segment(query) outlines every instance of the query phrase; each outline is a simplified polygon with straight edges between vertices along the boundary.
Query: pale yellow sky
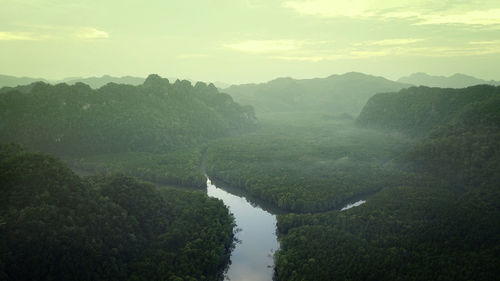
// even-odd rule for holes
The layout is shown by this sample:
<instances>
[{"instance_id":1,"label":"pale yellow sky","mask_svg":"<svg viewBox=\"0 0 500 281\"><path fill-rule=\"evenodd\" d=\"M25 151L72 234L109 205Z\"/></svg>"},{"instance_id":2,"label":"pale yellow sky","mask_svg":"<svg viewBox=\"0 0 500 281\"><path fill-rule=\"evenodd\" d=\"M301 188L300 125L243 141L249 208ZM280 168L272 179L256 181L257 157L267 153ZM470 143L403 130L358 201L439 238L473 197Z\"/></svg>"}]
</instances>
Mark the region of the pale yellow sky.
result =
<instances>
[{"instance_id":1,"label":"pale yellow sky","mask_svg":"<svg viewBox=\"0 0 500 281\"><path fill-rule=\"evenodd\" d=\"M322 0L197 0L132 1L128 0L85 1L63 0L0 0L0 74L39 77L54 79L72 76L128 75L145 76L150 73L209 81L224 81L230 83L258 82L284 76L300 78L323 77L331 74L358 71L395 79L414 72L426 72L430 74L449 75L459 72L487 79L500 79L500 0L463 0L443 1L391 0L387 1L367 0L332 1Z\"/></svg>"}]
</instances>

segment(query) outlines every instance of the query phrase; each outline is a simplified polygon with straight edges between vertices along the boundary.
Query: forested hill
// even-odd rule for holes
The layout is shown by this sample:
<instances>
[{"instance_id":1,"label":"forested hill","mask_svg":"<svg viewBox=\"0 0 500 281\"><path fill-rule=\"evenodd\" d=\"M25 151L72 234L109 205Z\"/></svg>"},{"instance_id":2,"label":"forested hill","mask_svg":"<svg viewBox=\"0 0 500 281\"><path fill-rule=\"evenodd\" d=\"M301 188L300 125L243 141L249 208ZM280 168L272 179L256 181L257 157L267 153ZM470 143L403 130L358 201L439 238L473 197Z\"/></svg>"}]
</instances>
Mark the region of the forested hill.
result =
<instances>
[{"instance_id":1,"label":"forested hill","mask_svg":"<svg viewBox=\"0 0 500 281\"><path fill-rule=\"evenodd\" d=\"M222 202L200 193L157 188L151 184L121 175L80 178L53 156L28 152L15 145L0 145L0 280L19 281L26 280L222 280L222 273L228 261L233 244L234 219Z\"/></svg>"},{"instance_id":2,"label":"forested hill","mask_svg":"<svg viewBox=\"0 0 500 281\"><path fill-rule=\"evenodd\" d=\"M278 216L278 230L280 234L280 249L276 257L276 280L486 280L496 280L500 273L500 188L500 87L486 86L476 86L460 90L419 87L388 94L379 94L372 98L359 117L358 122L368 127L380 127L396 131L384 135L403 137L408 133L414 136L412 146L397 154L392 154L394 158L383 165L387 173L375 172L376 178L387 180L379 192L366 200L366 204L349 210L304 214L287 214ZM365 172L355 178L367 178ZM376 151L376 146L371 145L372 153ZM372 185L377 182L370 179Z\"/></svg>"},{"instance_id":3,"label":"forested hill","mask_svg":"<svg viewBox=\"0 0 500 281\"><path fill-rule=\"evenodd\" d=\"M371 98L363 109L357 120L358 124L364 126L394 130L402 132L412 136L424 136L432 129L446 124L454 119L463 111L477 103L484 102L491 98L500 96L500 87L485 85L479 85L461 89L449 89L422 87L413 87L408 89L404 89L398 92L377 94Z\"/></svg>"},{"instance_id":4,"label":"forested hill","mask_svg":"<svg viewBox=\"0 0 500 281\"><path fill-rule=\"evenodd\" d=\"M51 85L39 82L23 92L15 88L0 94L0 142L16 142L41 151L67 155L75 155L93 153L109 153L129 151L143 151L152 152L165 151L181 146L187 146L251 126L256 122L252 107L239 105L227 94L219 93L215 86L198 82L193 87L189 81L177 81L173 83L156 75L150 75L142 85L136 86L110 83L96 90L91 89L88 85L80 83L70 86L66 84Z\"/></svg>"},{"instance_id":5,"label":"forested hill","mask_svg":"<svg viewBox=\"0 0 500 281\"><path fill-rule=\"evenodd\" d=\"M408 166L413 170L443 179L444 184L459 190L489 186L496 186L500 180L500 87L481 85L462 89L447 89L420 87L403 90L398 93L381 94L374 96L363 110L357 121L358 123L366 126L387 128L415 136L421 137L413 148L396 159L396 161Z\"/></svg>"},{"instance_id":6,"label":"forested hill","mask_svg":"<svg viewBox=\"0 0 500 281\"><path fill-rule=\"evenodd\" d=\"M411 163L414 170L434 175L436 177L446 178L451 187L462 190L477 189L489 189L483 194L498 193L498 185L500 181L500 100L499 87L497 87L497 94L488 99L468 105L448 123L434 129L414 147L402 157L403 162Z\"/></svg>"},{"instance_id":7,"label":"forested hill","mask_svg":"<svg viewBox=\"0 0 500 281\"><path fill-rule=\"evenodd\" d=\"M382 92L396 91L411 85L391 81L384 78L353 72L340 75L333 75L326 78L303 79L279 78L266 83L258 84L252 84L234 85L224 90L232 96L238 103L253 105L258 113L266 112L319 111L337 113L347 113L353 115L357 115L370 97L377 93Z\"/></svg>"}]
</instances>

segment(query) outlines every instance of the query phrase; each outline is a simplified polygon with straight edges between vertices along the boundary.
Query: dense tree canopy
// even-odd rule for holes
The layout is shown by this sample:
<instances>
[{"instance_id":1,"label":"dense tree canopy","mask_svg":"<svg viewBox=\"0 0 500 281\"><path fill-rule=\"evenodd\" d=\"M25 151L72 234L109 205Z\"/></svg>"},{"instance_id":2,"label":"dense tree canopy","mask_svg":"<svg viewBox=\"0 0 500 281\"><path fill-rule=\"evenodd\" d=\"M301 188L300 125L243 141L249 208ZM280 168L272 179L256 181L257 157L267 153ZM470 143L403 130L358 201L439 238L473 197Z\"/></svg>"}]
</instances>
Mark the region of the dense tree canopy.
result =
<instances>
[{"instance_id":1,"label":"dense tree canopy","mask_svg":"<svg viewBox=\"0 0 500 281\"><path fill-rule=\"evenodd\" d=\"M315 212L335 209L356 198L369 195L387 186L396 185L403 180L410 181L414 180L414 175L385 166L393 155L406 151L411 142L402 135L388 135L367 129L353 128L352 122L326 119L318 120L316 115L300 114L287 114L287 121L280 121L261 119L262 127L254 132L240 136L217 140L210 145L206 154L206 165L208 174L213 178L227 182L234 186L247 190L250 194L271 203L285 211L300 212Z\"/></svg>"},{"instance_id":2,"label":"dense tree canopy","mask_svg":"<svg viewBox=\"0 0 500 281\"><path fill-rule=\"evenodd\" d=\"M393 130L420 137L424 136L432 129L438 126L448 124L460 111L468 109L467 105L483 101L500 94L500 87L485 85L479 85L461 89L449 89L422 87L413 87L392 93L376 94L368 101L357 119L357 124L368 127Z\"/></svg>"},{"instance_id":3,"label":"dense tree canopy","mask_svg":"<svg viewBox=\"0 0 500 281\"><path fill-rule=\"evenodd\" d=\"M71 86L64 84L52 85L41 83L35 84L30 92L24 93L14 90L0 94L0 140L17 142L35 149L62 155L75 155L132 151L165 152L181 146L197 144L204 140L227 134L232 131L252 125L255 121L251 107L242 107L232 101L230 96L219 92L212 84L208 85L199 82L193 87L189 81L177 81L171 85L167 79L151 74L142 85L136 86L109 83L95 91L81 82Z\"/></svg>"},{"instance_id":4,"label":"dense tree canopy","mask_svg":"<svg viewBox=\"0 0 500 281\"><path fill-rule=\"evenodd\" d=\"M382 127L394 134L394 130L420 137L405 151L394 155L388 166L400 168L415 176L413 181L402 180L391 186L387 186L368 200L366 204L343 212L335 211L312 214L285 214L278 217L281 246L276 263L276 280L494 280L499 274L500 238L500 190L498 185L500 178L500 128L498 87L477 86L461 90L441 89L420 87L402 91L398 93L377 95L368 103L357 122L363 126Z\"/></svg>"},{"instance_id":5,"label":"dense tree canopy","mask_svg":"<svg viewBox=\"0 0 500 281\"><path fill-rule=\"evenodd\" d=\"M0 145L0 276L2 280L219 280L228 261L233 244L234 220L220 200L212 199L201 193L165 189L159 190L155 186L124 175L98 176L81 179L54 157L42 154L25 152L17 145Z\"/></svg>"},{"instance_id":6,"label":"dense tree canopy","mask_svg":"<svg viewBox=\"0 0 500 281\"><path fill-rule=\"evenodd\" d=\"M199 82L192 86L190 82L178 80L173 84L157 75L150 75L142 85L136 86L110 83L96 90L80 82L70 86L65 84L51 85L42 82L0 90L0 142L16 142L32 149L55 154L63 158L71 167L88 172L124 172L147 180L169 184L195 186L201 188L205 187L205 178L199 167L201 161L200 146L213 139L252 128L256 121L252 108L248 106L243 107L234 102L230 96L219 92L214 86Z\"/></svg>"}]
</instances>

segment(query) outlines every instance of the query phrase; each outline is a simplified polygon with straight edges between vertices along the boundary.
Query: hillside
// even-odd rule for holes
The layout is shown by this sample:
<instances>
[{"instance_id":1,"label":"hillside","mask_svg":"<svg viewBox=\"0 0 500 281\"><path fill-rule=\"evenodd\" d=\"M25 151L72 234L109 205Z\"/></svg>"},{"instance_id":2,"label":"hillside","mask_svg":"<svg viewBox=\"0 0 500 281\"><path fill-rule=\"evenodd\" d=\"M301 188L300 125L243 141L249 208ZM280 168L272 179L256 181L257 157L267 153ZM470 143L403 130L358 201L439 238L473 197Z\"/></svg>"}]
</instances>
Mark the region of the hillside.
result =
<instances>
[{"instance_id":1,"label":"hillside","mask_svg":"<svg viewBox=\"0 0 500 281\"><path fill-rule=\"evenodd\" d=\"M367 127L399 131L412 136L424 136L433 128L445 124L451 120L461 111L465 109L467 105L486 100L494 96L500 95L500 87L484 85L480 85L461 89L448 89L421 87L414 87L397 92L391 93L381 93L374 96L368 101L357 119L357 124Z\"/></svg>"},{"instance_id":2,"label":"hillside","mask_svg":"<svg viewBox=\"0 0 500 281\"><path fill-rule=\"evenodd\" d=\"M261 84L252 84L234 85L223 90L228 93L239 103L252 105L258 113L277 112L319 111L337 114L347 113L353 115L357 115L361 110L363 106L370 97L377 93L381 92L396 91L409 86L409 85L388 80L384 78L353 72L340 75L333 75L326 78L302 79L280 78Z\"/></svg>"},{"instance_id":3,"label":"hillside","mask_svg":"<svg viewBox=\"0 0 500 281\"><path fill-rule=\"evenodd\" d=\"M496 95L482 101L468 104L446 124L435 128L398 161L411 163L410 168L418 172L430 174L439 178L444 178L452 188L463 190L491 187L498 187L500 179L500 87L497 87Z\"/></svg>"},{"instance_id":4,"label":"hillside","mask_svg":"<svg viewBox=\"0 0 500 281\"><path fill-rule=\"evenodd\" d=\"M500 193L498 187L500 179L500 87L482 85L457 90L420 87L389 94L380 94L373 97L358 118L358 122L369 128L390 128L392 135L400 133L416 135L415 143L383 166L399 169L412 177L400 178L396 184L385 186L361 206L345 211L334 211L312 214L286 214L278 216L278 230L280 234L280 250L277 256L275 280L330 280L334 277L343 280L494 280L499 273L500 242L499 209Z\"/></svg>"},{"instance_id":5,"label":"hillside","mask_svg":"<svg viewBox=\"0 0 500 281\"><path fill-rule=\"evenodd\" d=\"M439 87L444 88L463 88L483 84L496 85L500 85L500 81L494 81L492 80L488 81L474 77L462 74L457 73L448 77L444 76L437 76L429 75L425 73L419 72L420 73L415 73L397 80L398 82L410 84L417 86Z\"/></svg>"},{"instance_id":6,"label":"hillside","mask_svg":"<svg viewBox=\"0 0 500 281\"><path fill-rule=\"evenodd\" d=\"M65 84L51 85L40 83L34 85L30 92L24 93L15 90L0 94L0 142L16 142L38 150L60 154L79 154L136 151L158 152L167 151L175 147L193 145L208 139L223 135L252 125L255 121L251 107L243 107L235 103L229 95L220 93L213 85L198 83L193 87L189 81L177 81L171 85L168 80L151 74L142 85L136 86L115 84L111 83L97 90L93 90L87 85L80 83L70 86Z\"/></svg>"},{"instance_id":7,"label":"hillside","mask_svg":"<svg viewBox=\"0 0 500 281\"><path fill-rule=\"evenodd\" d=\"M50 85L40 82L24 86L0 89L0 142L14 142L35 150L56 154L73 168L86 173L107 172L121 172L159 183L206 188L206 179L199 167L201 159L202 146L211 140L244 131L253 128L256 122L252 108L236 104L229 95L220 93L212 84L208 85L200 82L193 86L187 81L177 81L173 83L156 75L150 75L142 85L136 86L110 83L96 90L83 83Z\"/></svg>"},{"instance_id":8,"label":"hillside","mask_svg":"<svg viewBox=\"0 0 500 281\"><path fill-rule=\"evenodd\" d=\"M0 144L0 264L0 280L168 280L222 280L222 273L228 262L233 243L234 219L222 202L200 193L157 188L153 185L124 175L103 176L80 178L53 156L25 151L18 146Z\"/></svg>"}]
</instances>

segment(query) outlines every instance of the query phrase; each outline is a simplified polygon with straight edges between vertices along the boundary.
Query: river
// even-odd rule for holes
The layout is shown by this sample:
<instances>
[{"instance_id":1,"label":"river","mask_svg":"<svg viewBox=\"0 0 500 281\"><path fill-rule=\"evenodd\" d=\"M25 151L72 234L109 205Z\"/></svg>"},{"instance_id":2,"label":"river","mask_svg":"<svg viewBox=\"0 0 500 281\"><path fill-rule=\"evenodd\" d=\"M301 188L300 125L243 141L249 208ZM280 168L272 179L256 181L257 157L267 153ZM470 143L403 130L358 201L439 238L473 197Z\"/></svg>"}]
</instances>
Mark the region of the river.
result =
<instances>
[{"instance_id":1,"label":"river","mask_svg":"<svg viewBox=\"0 0 500 281\"><path fill-rule=\"evenodd\" d=\"M269 204L258 199L250 196L243 191L221 183L213 183L207 176L207 195L222 200L234 216L238 230L236 236L238 242L231 255L231 263L226 274L226 280L237 281L271 281L274 273L274 262L273 255L279 248L276 232L276 214L284 212ZM361 200L350 204L339 210L343 211L364 204L365 200ZM81 176L92 174L79 170L73 170ZM181 189L187 189L183 187L178 187Z\"/></svg>"},{"instance_id":2,"label":"river","mask_svg":"<svg viewBox=\"0 0 500 281\"><path fill-rule=\"evenodd\" d=\"M279 247L276 234L276 216L253 202L251 203L242 195L234 195L216 186L207 178L207 192L208 196L221 199L235 217L237 228L241 230L236 234L236 238L240 241L236 246L231 255L231 264L226 275L226 280L239 281L272 281L274 263L273 258L274 253Z\"/></svg>"}]
</instances>

